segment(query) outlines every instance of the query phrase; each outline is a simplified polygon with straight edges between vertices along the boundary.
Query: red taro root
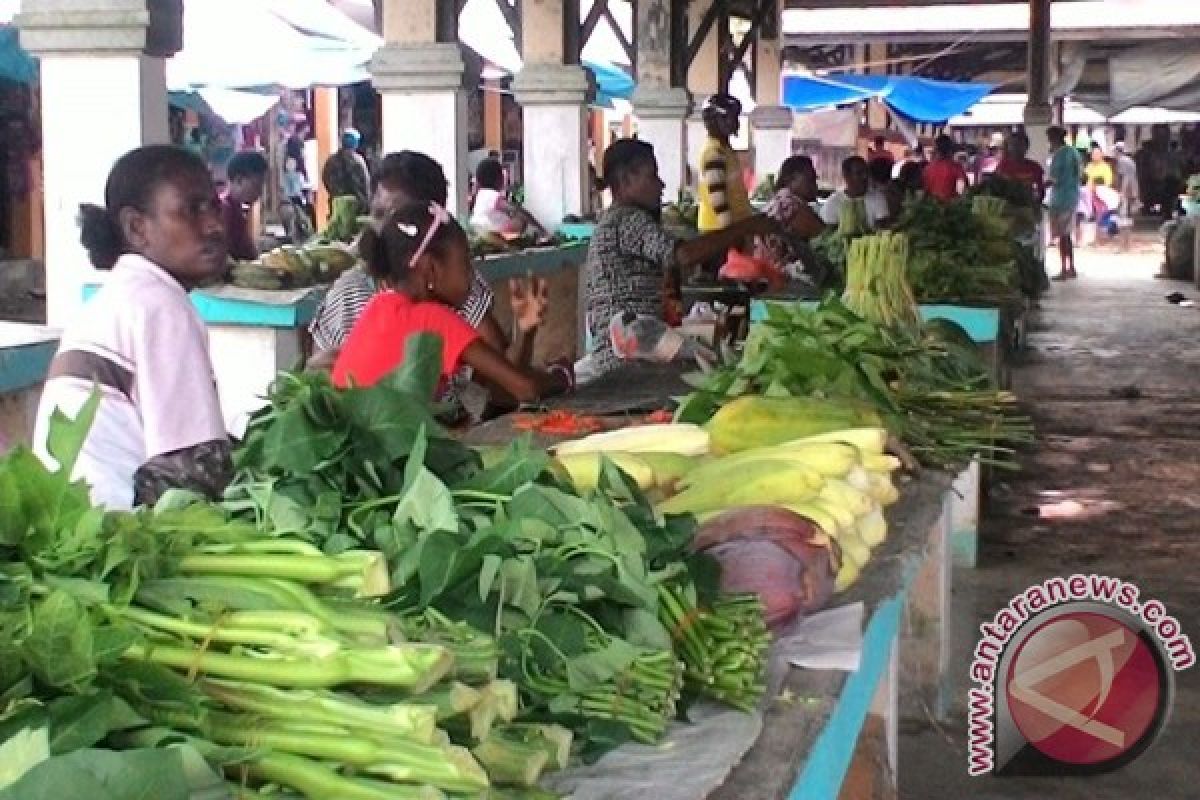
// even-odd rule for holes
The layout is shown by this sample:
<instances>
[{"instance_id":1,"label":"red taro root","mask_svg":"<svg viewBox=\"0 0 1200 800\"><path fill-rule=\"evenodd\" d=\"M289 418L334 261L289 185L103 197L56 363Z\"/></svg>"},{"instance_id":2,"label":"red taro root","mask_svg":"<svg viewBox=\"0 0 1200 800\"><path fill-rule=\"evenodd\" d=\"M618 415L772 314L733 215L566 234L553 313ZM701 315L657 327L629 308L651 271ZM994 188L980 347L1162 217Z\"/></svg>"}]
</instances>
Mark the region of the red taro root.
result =
<instances>
[{"instance_id":1,"label":"red taro root","mask_svg":"<svg viewBox=\"0 0 1200 800\"><path fill-rule=\"evenodd\" d=\"M773 506L758 506L731 510L712 518L698 528L692 548L712 555L721 565L721 590L728 592L756 592L765 604L768 625L777 626L787 622L799 613L808 614L825 606L833 592L838 560L834 542L809 520L788 510Z\"/></svg>"}]
</instances>

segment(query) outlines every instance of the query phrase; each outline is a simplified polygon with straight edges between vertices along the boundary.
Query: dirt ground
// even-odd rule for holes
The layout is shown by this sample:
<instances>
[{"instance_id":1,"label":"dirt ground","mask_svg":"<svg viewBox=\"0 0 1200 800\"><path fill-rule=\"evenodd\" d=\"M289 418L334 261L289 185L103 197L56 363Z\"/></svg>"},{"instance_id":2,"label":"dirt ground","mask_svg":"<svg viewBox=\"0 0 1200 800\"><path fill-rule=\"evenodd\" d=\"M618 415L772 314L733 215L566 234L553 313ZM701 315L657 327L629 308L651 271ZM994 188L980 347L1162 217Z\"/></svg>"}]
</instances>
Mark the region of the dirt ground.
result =
<instances>
[{"instance_id":1,"label":"dirt ground","mask_svg":"<svg viewBox=\"0 0 1200 800\"><path fill-rule=\"evenodd\" d=\"M1200 528L1196 516L1200 503L1200 399L1196 392L1200 370L1200 307L1173 305L1164 298L1175 291L1200 302L1200 290L1189 284L1154 279L1161 262L1161 248L1150 234L1137 239L1127 254L1103 245L1078 254L1079 280L1055 284L1031 320L1028 348L1013 367L1013 385L1036 422L1041 444L1025 456L1021 473L997 479L982 528L979 568L955 571L953 580L955 711L947 724L910 719L902 731L899 775L901 800L937 798L1106 800L1200 798L1200 770L1194 744L1200 740L1200 666L1176 675L1176 698L1167 729L1150 750L1118 772L1091 778L969 778L966 772L965 702L970 656L978 637L978 627L1020 590L1049 577L1077 572L1105 574L1137 582L1144 598L1159 598L1178 619L1196 647L1200 647ZM1050 252L1052 271L1057 268L1057 253Z\"/></svg>"}]
</instances>

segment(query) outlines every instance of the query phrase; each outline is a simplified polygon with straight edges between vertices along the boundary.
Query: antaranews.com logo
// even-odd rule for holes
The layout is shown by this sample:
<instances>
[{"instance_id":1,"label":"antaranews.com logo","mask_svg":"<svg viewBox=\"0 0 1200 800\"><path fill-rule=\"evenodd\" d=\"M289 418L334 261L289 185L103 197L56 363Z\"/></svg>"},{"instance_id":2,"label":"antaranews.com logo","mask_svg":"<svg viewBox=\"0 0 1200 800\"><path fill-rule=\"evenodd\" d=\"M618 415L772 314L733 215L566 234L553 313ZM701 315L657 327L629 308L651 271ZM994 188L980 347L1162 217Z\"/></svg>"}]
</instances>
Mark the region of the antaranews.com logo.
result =
<instances>
[{"instance_id":1,"label":"antaranews.com logo","mask_svg":"<svg viewBox=\"0 0 1200 800\"><path fill-rule=\"evenodd\" d=\"M982 635L973 655L969 696L969 774L1093 774L1115 770L1136 758L1150 746L1166 725L1174 694L1174 672L1192 667L1196 659L1190 640L1159 600L1141 601L1139 588L1129 582L1105 576L1076 574L1066 578L1053 578L1024 590L979 629Z\"/></svg>"}]
</instances>

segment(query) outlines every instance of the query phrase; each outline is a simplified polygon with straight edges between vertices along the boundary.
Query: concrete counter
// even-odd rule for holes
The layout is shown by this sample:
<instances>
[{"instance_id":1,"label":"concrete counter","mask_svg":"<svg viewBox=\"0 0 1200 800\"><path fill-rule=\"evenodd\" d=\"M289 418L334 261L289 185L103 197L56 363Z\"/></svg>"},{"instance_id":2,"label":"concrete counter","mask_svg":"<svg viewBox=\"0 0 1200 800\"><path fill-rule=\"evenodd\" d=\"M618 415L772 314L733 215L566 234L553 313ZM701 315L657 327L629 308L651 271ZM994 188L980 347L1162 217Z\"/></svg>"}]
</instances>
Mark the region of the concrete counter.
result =
<instances>
[{"instance_id":1,"label":"concrete counter","mask_svg":"<svg viewBox=\"0 0 1200 800\"><path fill-rule=\"evenodd\" d=\"M0 453L13 445L30 443L40 395L49 366L59 344L59 332L55 329L33 324L0 321Z\"/></svg>"}]
</instances>

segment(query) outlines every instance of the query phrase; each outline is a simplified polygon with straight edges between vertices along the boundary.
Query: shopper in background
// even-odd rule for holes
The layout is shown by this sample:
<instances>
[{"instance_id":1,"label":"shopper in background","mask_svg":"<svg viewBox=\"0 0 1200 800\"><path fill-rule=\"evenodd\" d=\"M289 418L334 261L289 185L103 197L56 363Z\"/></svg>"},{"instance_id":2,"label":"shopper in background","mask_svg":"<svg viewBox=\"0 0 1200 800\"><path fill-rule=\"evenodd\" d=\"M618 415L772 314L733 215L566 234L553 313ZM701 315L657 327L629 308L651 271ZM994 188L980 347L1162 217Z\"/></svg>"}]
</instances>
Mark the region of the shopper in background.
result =
<instances>
[{"instance_id":1,"label":"shopper in background","mask_svg":"<svg viewBox=\"0 0 1200 800\"><path fill-rule=\"evenodd\" d=\"M1092 144L1090 150L1090 159L1084 171L1088 187L1093 189L1101 180L1103 185L1111 187L1115 185L1115 180L1113 170L1107 160L1103 148L1098 144Z\"/></svg>"},{"instance_id":2,"label":"shopper in background","mask_svg":"<svg viewBox=\"0 0 1200 800\"><path fill-rule=\"evenodd\" d=\"M256 232L251 230L250 209L261 199L269 166L264 154L253 151L237 153L227 165L226 171L228 182L227 190L221 201L221 211L226 233L229 255L236 260L251 261L259 257Z\"/></svg>"},{"instance_id":3,"label":"shopper in background","mask_svg":"<svg viewBox=\"0 0 1200 800\"><path fill-rule=\"evenodd\" d=\"M1051 279L1061 281L1077 277L1075 262L1073 235L1081 196L1082 166L1077 150L1067 144L1067 131L1059 126L1052 126L1046 130L1052 156L1047 182L1051 189L1048 210L1051 237L1057 239L1061 262L1061 271Z\"/></svg>"},{"instance_id":4,"label":"shopper in background","mask_svg":"<svg viewBox=\"0 0 1200 800\"><path fill-rule=\"evenodd\" d=\"M1124 142L1117 142L1115 146L1116 160L1116 187L1120 197L1120 216L1125 219L1132 218L1140 197L1140 190L1137 163L1128 153Z\"/></svg>"},{"instance_id":5,"label":"shopper in background","mask_svg":"<svg viewBox=\"0 0 1200 800\"><path fill-rule=\"evenodd\" d=\"M878 160L887 161L890 170L895 163L895 157L886 146L886 138L883 136L876 136L873 141L874 147L869 149L867 155L868 163Z\"/></svg>"},{"instance_id":6,"label":"shopper in background","mask_svg":"<svg viewBox=\"0 0 1200 800\"><path fill-rule=\"evenodd\" d=\"M357 130L349 128L342 133L341 148L328 158L322 172L322 181L331 199L338 197L353 196L358 200L360 210L369 208L370 172L366 161L358 151L361 141L361 136Z\"/></svg>"},{"instance_id":7,"label":"shopper in background","mask_svg":"<svg viewBox=\"0 0 1200 800\"><path fill-rule=\"evenodd\" d=\"M546 228L519 204L509 199L507 195L507 179L503 164L498 159L488 158L480 162L475 174L475 189L471 209L470 225L478 233L490 233L520 235L532 231L544 237L550 235Z\"/></svg>"},{"instance_id":8,"label":"shopper in background","mask_svg":"<svg viewBox=\"0 0 1200 800\"><path fill-rule=\"evenodd\" d=\"M965 168L955 160L956 145L948 135L942 134L935 141L935 157L926 167L923 174L924 187L928 194L944 202L949 202L961 195L968 185L968 178Z\"/></svg>"},{"instance_id":9,"label":"shopper in background","mask_svg":"<svg viewBox=\"0 0 1200 800\"><path fill-rule=\"evenodd\" d=\"M752 216L753 212L743 178L743 171L739 157L730 144L730 140L740 129L741 103L730 94L716 94L709 98L701 112L708 136L700 157L701 171L699 193L698 229L703 233L726 229Z\"/></svg>"},{"instance_id":10,"label":"shopper in background","mask_svg":"<svg viewBox=\"0 0 1200 800\"><path fill-rule=\"evenodd\" d=\"M111 273L100 290L66 327L42 392L34 436L35 451L49 466L57 466L49 451L49 420L56 411L75 417L96 392L100 397L96 413L72 475L87 482L94 503L118 510L155 502L168 488L186 488L214 499L220 496L232 474L230 450L209 353L207 329L188 296L188 291L219 276L226 268L225 235L211 177L204 162L183 148L154 144L131 151L115 162L104 189L105 206L81 206L81 241L94 267Z\"/></svg>"},{"instance_id":11,"label":"shopper in background","mask_svg":"<svg viewBox=\"0 0 1200 800\"><path fill-rule=\"evenodd\" d=\"M996 168L994 174L998 177L1020 182L1029 187L1034 199L1035 206L1040 207L1045 194L1045 171L1041 165L1027 157L1030 144L1027 134L1023 130L1010 135L1005 144L1004 154Z\"/></svg>"},{"instance_id":12,"label":"shopper in background","mask_svg":"<svg viewBox=\"0 0 1200 800\"><path fill-rule=\"evenodd\" d=\"M903 202L903 193L894 186L891 178L892 162L885 159L876 159L868 163L869 186L866 196L866 204L869 218L874 219L873 226L877 229L888 227L896 221L901 213Z\"/></svg>"}]
</instances>

